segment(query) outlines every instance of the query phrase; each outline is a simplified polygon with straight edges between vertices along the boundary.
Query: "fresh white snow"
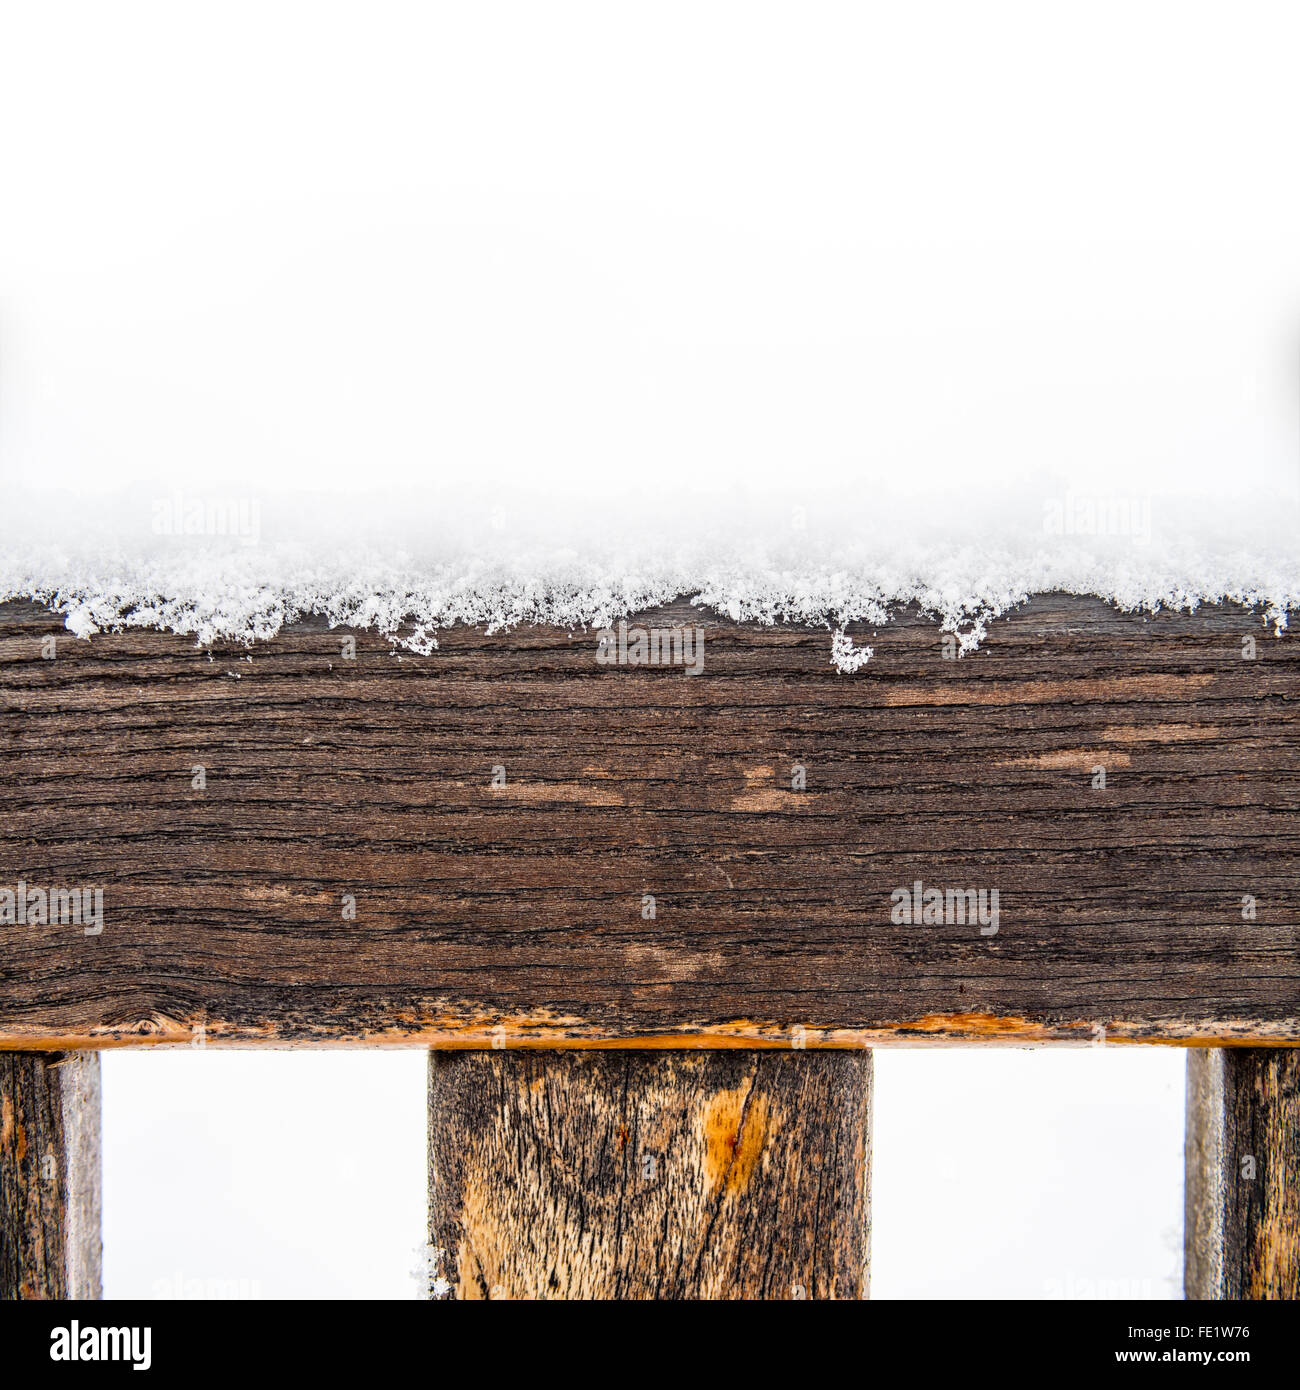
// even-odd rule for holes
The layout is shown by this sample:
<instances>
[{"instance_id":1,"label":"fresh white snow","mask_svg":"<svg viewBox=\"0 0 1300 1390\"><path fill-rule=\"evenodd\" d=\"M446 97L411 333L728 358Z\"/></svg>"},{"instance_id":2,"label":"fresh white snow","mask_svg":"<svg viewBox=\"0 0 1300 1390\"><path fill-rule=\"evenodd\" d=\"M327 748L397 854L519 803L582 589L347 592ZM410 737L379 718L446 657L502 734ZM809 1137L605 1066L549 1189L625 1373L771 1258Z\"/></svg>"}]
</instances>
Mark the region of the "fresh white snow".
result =
<instances>
[{"instance_id":1,"label":"fresh white snow","mask_svg":"<svg viewBox=\"0 0 1300 1390\"><path fill-rule=\"evenodd\" d=\"M54 602L76 633L145 622L210 640L264 638L305 610L376 626L423 651L449 622L593 624L683 594L747 621L882 622L893 605L915 600L971 645L988 617L1036 591L1063 588L1146 608L1237 598L1276 628L1294 603L1300 572L1300 182L1292 176L1300 94L1292 69L1300 28L1293 6L1090 5L1073 19L1035 4L689 4L225 5L205 18L147 0L6 6L0 79L0 593ZM187 507L206 498L258 519L234 544L186 525ZM839 635L834 660L849 672L867 651Z\"/></svg>"},{"instance_id":2,"label":"fresh white snow","mask_svg":"<svg viewBox=\"0 0 1300 1390\"><path fill-rule=\"evenodd\" d=\"M33 597L56 606L77 635L126 626L156 626L194 635L199 642L264 640L301 614L321 612L333 623L375 627L414 652L433 651L438 631L458 622L498 629L532 621L588 629L683 595L737 621L819 623L834 631L833 660L846 673L862 666L869 652L841 631L856 619L879 625L901 604L917 603L972 650L990 619L1033 594L1055 590L1099 595L1126 609L1190 608L1226 599L1256 606L1260 621L1280 632L1300 598L1300 572L1293 517L1285 505L1149 497L1133 498L988 494L975 505L883 497L864 510L847 499L768 500L730 508L723 525L701 508L660 501L608 509L598 500L576 514L550 508L543 497L515 496L507 509L416 491L403 496L398 517L391 498L158 494L136 489L104 499L14 492L0 574L0 597ZM208 534L222 525L236 534Z\"/></svg>"}]
</instances>

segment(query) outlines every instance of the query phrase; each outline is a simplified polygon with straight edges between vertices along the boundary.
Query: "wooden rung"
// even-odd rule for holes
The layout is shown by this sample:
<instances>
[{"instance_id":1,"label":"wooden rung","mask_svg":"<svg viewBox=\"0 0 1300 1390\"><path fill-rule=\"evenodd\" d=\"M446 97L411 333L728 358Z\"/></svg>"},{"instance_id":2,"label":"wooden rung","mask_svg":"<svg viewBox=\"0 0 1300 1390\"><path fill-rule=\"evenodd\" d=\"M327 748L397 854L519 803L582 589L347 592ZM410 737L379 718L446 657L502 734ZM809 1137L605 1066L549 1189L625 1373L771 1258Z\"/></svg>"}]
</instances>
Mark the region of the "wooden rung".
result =
<instances>
[{"instance_id":1,"label":"wooden rung","mask_svg":"<svg viewBox=\"0 0 1300 1390\"><path fill-rule=\"evenodd\" d=\"M873 661L852 677L836 673L825 628L738 624L681 601L637 618L654 628L701 624L709 655L702 674L598 664L598 634L561 628L446 631L437 654L397 662L380 633L345 633L314 617L249 650L197 649L191 636L133 630L71 640L60 615L34 605L0 604L0 782L7 788L0 832L0 1050L201 1042L205 1045L694 1046L789 1047L795 1025L809 1049L939 1041L985 1045L1112 1042L1281 1045L1300 1042L1300 811L1293 774L1300 761L1300 635L1264 638L1258 614L1226 604L1187 614L1125 614L1082 596L1041 596L993 622L976 657L946 660L938 627L912 612L872 634ZM1255 659L1242 659L1242 638L1260 634Z\"/></svg>"},{"instance_id":2,"label":"wooden rung","mask_svg":"<svg viewBox=\"0 0 1300 1390\"><path fill-rule=\"evenodd\" d=\"M1240 1300L1300 1298L1300 1051L1293 1049L1196 1049L1189 1053L1187 1091L1185 1235L1185 1291L1187 1298Z\"/></svg>"},{"instance_id":3,"label":"wooden rung","mask_svg":"<svg viewBox=\"0 0 1300 1390\"><path fill-rule=\"evenodd\" d=\"M868 1051L620 1051L584 1052L432 1052L430 1056L430 1293L435 1297L475 1299L815 1299L864 1297L868 1281L872 1060Z\"/></svg>"},{"instance_id":4,"label":"wooden rung","mask_svg":"<svg viewBox=\"0 0 1300 1390\"><path fill-rule=\"evenodd\" d=\"M0 1299L85 1299L101 1297L101 1191L100 1062L96 1051L76 1054L0 1052Z\"/></svg>"}]
</instances>

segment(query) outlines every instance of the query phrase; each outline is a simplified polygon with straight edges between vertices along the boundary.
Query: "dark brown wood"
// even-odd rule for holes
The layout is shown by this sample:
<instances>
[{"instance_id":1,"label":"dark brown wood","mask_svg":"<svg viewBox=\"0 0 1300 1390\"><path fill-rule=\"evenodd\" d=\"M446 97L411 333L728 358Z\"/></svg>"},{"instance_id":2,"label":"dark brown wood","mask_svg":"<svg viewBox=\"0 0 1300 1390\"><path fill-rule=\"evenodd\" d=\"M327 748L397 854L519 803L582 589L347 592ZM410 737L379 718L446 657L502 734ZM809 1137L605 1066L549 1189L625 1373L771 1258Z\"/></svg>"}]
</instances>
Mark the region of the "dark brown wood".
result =
<instances>
[{"instance_id":1,"label":"dark brown wood","mask_svg":"<svg viewBox=\"0 0 1300 1390\"><path fill-rule=\"evenodd\" d=\"M0 1299L84 1299L101 1297L101 1212L100 1069L98 1053L69 1054L0 1052Z\"/></svg>"},{"instance_id":2,"label":"dark brown wood","mask_svg":"<svg viewBox=\"0 0 1300 1390\"><path fill-rule=\"evenodd\" d=\"M1188 1055L1185 1227L1185 1292L1189 1299L1300 1299L1300 1053L1293 1049L1198 1049Z\"/></svg>"},{"instance_id":3,"label":"dark brown wood","mask_svg":"<svg viewBox=\"0 0 1300 1390\"><path fill-rule=\"evenodd\" d=\"M740 626L680 603L642 622L703 624L705 671L598 665L594 632L452 630L429 657L393 653L384 637L356 632L356 659L342 656L343 633L309 621L252 648L196 649L190 639L146 630L75 640L47 610L14 603L0 610L0 884L103 886L105 930L89 937L78 926L0 925L0 1046L58 1048L165 1042L308 1044L788 1046L798 1030L809 1048L909 1041L1300 1042L1300 643L1235 606L1146 617L1058 594L1034 600L994 623L975 655L947 661L939 628L914 613L860 636L876 656L853 676L835 672L827 630ZM999 930L891 923L892 889L998 889ZM54 660L42 656L42 638L59 635Z\"/></svg>"},{"instance_id":4,"label":"dark brown wood","mask_svg":"<svg viewBox=\"0 0 1300 1390\"><path fill-rule=\"evenodd\" d=\"M694 1051L438 1052L430 1053L430 1291L434 1297L480 1299L849 1299L866 1297L870 1241L871 1053L865 1052Z\"/></svg>"}]
</instances>

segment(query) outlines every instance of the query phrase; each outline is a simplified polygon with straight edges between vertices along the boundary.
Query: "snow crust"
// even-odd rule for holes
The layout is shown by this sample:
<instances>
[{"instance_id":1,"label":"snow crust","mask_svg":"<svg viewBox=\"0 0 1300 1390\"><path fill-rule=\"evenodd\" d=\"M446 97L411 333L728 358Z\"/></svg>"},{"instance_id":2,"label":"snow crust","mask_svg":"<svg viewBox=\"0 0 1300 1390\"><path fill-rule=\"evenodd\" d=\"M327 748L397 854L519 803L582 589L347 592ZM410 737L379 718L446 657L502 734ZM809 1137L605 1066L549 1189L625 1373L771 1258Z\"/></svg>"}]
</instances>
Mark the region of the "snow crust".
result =
<instances>
[{"instance_id":1,"label":"snow crust","mask_svg":"<svg viewBox=\"0 0 1300 1390\"><path fill-rule=\"evenodd\" d=\"M421 652L451 623L597 625L683 594L742 621L823 623L846 674L871 660L861 628L914 601L972 648L990 617L1033 593L1060 588L1147 610L1235 598L1279 629L1296 600L1300 525L1300 181L1289 176L1300 118L1295 5L1266 2L1239 24L1176 2L1091 5L1086 24L1020 0L904 6L713 3L423 5L224 4L221 23L155 0L15 6L0 52L0 129L23 132L5 147L0 235L0 593L52 602L78 634L133 624L172 628L205 643L264 639L303 612L374 627ZM204 518L208 504L231 506L236 535Z\"/></svg>"},{"instance_id":2,"label":"snow crust","mask_svg":"<svg viewBox=\"0 0 1300 1390\"><path fill-rule=\"evenodd\" d=\"M862 502L838 494L589 498L584 503L519 493L498 497L441 491L372 495L184 493L137 487L100 498L27 489L5 497L0 599L31 598L54 607L76 635L150 626L194 636L198 644L263 641L302 615L320 613L332 624L378 629L399 649L431 654L441 630L464 623L494 631L532 622L589 630L683 596L740 622L821 624L832 633L831 659L842 673L862 668L872 653L844 631L853 623L884 624L901 605L915 603L971 652L984 637L988 620L1039 592L1094 594L1126 610L1184 609L1226 600L1248 605L1279 634L1300 600L1300 554L1293 498L1197 498L1054 492L1040 485L932 498L899 495Z\"/></svg>"}]
</instances>

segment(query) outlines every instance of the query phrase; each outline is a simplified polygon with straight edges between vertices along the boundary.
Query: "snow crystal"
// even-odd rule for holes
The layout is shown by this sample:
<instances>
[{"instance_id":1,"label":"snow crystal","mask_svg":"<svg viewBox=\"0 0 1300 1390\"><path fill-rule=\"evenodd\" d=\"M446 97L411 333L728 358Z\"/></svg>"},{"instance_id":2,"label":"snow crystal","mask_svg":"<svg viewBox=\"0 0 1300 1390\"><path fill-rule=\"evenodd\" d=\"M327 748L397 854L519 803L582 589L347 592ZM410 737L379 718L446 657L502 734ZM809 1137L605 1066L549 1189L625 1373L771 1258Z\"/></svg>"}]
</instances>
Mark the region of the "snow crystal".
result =
<instances>
[{"instance_id":1,"label":"snow crystal","mask_svg":"<svg viewBox=\"0 0 1300 1390\"><path fill-rule=\"evenodd\" d=\"M1279 633L1300 596L1300 561L1294 503L1287 499L1083 498L1024 487L995 494L927 499L876 496L866 503L840 496L769 497L703 505L644 501L574 512L522 494L502 500L427 492L392 498L272 494L244 498L244 510L213 497L188 503L191 526L158 527L159 500L136 488L105 498L11 490L5 513L8 547L0 561L0 599L29 598L54 607L75 635L150 626L194 636L199 644L264 641L306 614L322 614L329 624L376 629L406 651L432 655L439 632L461 623L495 631L529 623L593 629L682 597L739 622L825 626L836 669L849 674L868 663L872 649L852 641L850 624L885 624L902 605L915 605L973 652L992 618L1040 592L1095 594L1126 610L1190 609L1225 600L1249 605Z\"/></svg>"},{"instance_id":2,"label":"snow crystal","mask_svg":"<svg viewBox=\"0 0 1300 1390\"><path fill-rule=\"evenodd\" d=\"M1300 181L1287 176L1300 114L1294 6L1244 26L1168 1L1138 23L1069 25L1067 41L983 6L832 6L817 24L792 23L780 5L657 6L649 24L617 7L519 4L504 24L495 6L407 6L393 28L311 6L311 61L303 61L301 25L250 13L204 29L183 77L114 6L84 5L74 54L58 7L23 6L30 25L0 74L0 127L24 132L6 153L0 265L0 592L52 602L78 635L131 624L169 628L205 642L264 640L305 612L380 630L430 660L449 625L599 624L683 595L738 621L824 625L840 670L870 669L856 629L915 603L974 651L990 618L1036 592L1067 589L1145 610L1236 598L1280 628L1296 595Z\"/></svg>"}]
</instances>

